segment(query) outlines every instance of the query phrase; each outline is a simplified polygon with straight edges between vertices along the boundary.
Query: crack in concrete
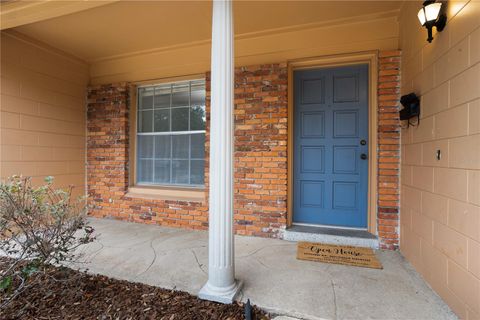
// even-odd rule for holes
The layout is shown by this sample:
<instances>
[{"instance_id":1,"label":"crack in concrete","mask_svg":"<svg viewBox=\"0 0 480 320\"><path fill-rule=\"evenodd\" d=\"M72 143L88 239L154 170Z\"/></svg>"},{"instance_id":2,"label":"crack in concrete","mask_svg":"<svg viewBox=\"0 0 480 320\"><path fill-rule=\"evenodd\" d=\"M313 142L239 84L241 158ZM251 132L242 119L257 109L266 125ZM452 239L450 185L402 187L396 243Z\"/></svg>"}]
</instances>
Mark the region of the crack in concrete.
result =
<instances>
[{"instance_id":1,"label":"crack in concrete","mask_svg":"<svg viewBox=\"0 0 480 320\"><path fill-rule=\"evenodd\" d=\"M195 249L205 248L206 246L207 245L204 245L200 246L196 246L181 248L171 249L158 251L157 253L167 254L172 252L176 252L177 253L181 251L185 251Z\"/></svg>"},{"instance_id":2,"label":"crack in concrete","mask_svg":"<svg viewBox=\"0 0 480 320\"><path fill-rule=\"evenodd\" d=\"M291 246L291 244L287 244L283 245L268 245L255 250L252 252L245 255L239 256L236 258L242 258L249 257L256 254L257 253L267 248L274 247L284 247Z\"/></svg>"},{"instance_id":3,"label":"crack in concrete","mask_svg":"<svg viewBox=\"0 0 480 320\"><path fill-rule=\"evenodd\" d=\"M133 278L136 279L147 272L152 266L156 260L157 258L157 253L154 247L153 246L153 242L159 238L152 238L150 241L149 245L153 252L153 258L151 262L147 268L142 272L138 274Z\"/></svg>"},{"instance_id":4,"label":"crack in concrete","mask_svg":"<svg viewBox=\"0 0 480 320\"><path fill-rule=\"evenodd\" d=\"M314 316L312 315L305 315L293 310L285 310L276 308L268 307L262 307L262 309L268 312L272 318L274 320L278 318L276 317L287 317L288 319L297 320L327 320L327 318Z\"/></svg>"},{"instance_id":5,"label":"crack in concrete","mask_svg":"<svg viewBox=\"0 0 480 320\"><path fill-rule=\"evenodd\" d=\"M333 293L334 307L334 319L337 319L337 301L335 288L335 284L332 278L331 280L331 284Z\"/></svg>"},{"instance_id":6,"label":"crack in concrete","mask_svg":"<svg viewBox=\"0 0 480 320\"><path fill-rule=\"evenodd\" d=\"M207 272L202 268L203 264L200 264L200 263L196 254L194 250L192 249L191 251L194 257L199 268L203 273L207 275Z\"/></svg>"},{"instance_id":7,"label":"crack in concrete","mask_svg":"<svg viewBox=\"0 0 480 320\"><path fill-rule=\"evenodd\" d=\"M100 242L97 243L100 245L100 248L97 250L89 254L88 255L88 259L86 255L85 262L86 263L88 263L95 258L100 252L100 251L104 249L106 247ZM89 260L91 260L90 261L86 261Z\"/></svg>"},{"instance_id":8,"label":"crack in concrete","mask_svg":"<svg viewBox=\"0 0 480 320\"><path fill-rule=\"evenodd\" d=\"M259 258L255 257L254 258L255 260L268 270L269 268L270 270L270 267L263 263Z\"/></svg>"},{"instance_id":9,"label":"crack in concrete","mask_svg":"<svg viewBox=\"0 0 480 320\"><path fill-rule=\"evenodd\" d=\"M92 263L93 259L97 256L104 247L104 245L99 241L96 242L101 247L91 252L88 252L88 248L85 247L81 248L77 248L75 255L76 255L75 260L67 262L66 265L69 266L78 266L79 269L84 269L88 270L88 268L85 268L79 265L82 265L87 266Z\"/></svg>"},{"instance_id":10,"label":"crack in concrete","mask_svg":"<svg viewBox=\"0 0 480 320\"><path fill-rule=\"evenodd\" d=\"M171 251L179 251L183 249L162 250L157 252L153 246L153 242L157 240L162 240L158 243L166 242L165 241L170 239L174 237L176 235L171 235L169 236L164 237L162 236L156 237L150 240L150 247L152 250L154 254L154 257L151 263L147 268L147 269L138 275L136 276L143 274L148 271L156 260L158 256L158 255L162 254L162 255L167 253ZM146 241L145 241L143 242L148 242Z\"/></svg>"},{"instance_id":11,"label":"crack in concrete","mask_svg":"<svg viewBox=\"0 0 480 320\"><path fill-rule=\"evenodd\" d=\"M132 247L139 246L151 241L151 239L145 239L147 240L142 240L142 241L129 244L126 246L105 245L104 246L105 248L120 249L127 249ZM159 239L159 237L155 237L154 239ZM128 240L129 239L126 239L126 243ZM168 238L167 236L166 238Z\"/></svg>"},{"instance_id":12,"label":"crack in concrete","mask_svg":"<svg viewBox=\"0 0 480 320\"><path fill-rule=\"evenodd\" d=\"M159 251L161 252L157 252L153 246L153 242L157 240L161 239L160 243L165 241L173 237L174 236L170 236L162 237L164 236L161 236L150 239L149 245L153 252L153 258L151 262L147 268L146 269L135 276L134 279L136 279L147 272L152 267L156 260L159 254L165 252ZM144 243L148 241L146 241L141 242Z\"/></svg>"}]
</instances>

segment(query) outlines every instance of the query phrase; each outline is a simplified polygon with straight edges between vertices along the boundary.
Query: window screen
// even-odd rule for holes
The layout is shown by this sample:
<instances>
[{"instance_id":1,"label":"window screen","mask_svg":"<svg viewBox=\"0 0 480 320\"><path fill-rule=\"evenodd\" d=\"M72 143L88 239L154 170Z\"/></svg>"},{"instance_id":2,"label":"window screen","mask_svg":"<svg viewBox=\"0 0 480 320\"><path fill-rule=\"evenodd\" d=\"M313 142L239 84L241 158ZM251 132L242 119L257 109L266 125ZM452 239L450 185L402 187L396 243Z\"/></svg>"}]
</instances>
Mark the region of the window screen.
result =
<instances>
[{"instance_id":1,"label":"window screen","mask_svg":"<svg viewBox=\"0 0 480 320\"><path fill-rule=\"evenodd\" d=\"M168 185L199 186L204 185L204 155L206 114L205 109L205 80L200 80L190 81L138 88L137 163L137 184Z\"/></svg>"}]
</instances>

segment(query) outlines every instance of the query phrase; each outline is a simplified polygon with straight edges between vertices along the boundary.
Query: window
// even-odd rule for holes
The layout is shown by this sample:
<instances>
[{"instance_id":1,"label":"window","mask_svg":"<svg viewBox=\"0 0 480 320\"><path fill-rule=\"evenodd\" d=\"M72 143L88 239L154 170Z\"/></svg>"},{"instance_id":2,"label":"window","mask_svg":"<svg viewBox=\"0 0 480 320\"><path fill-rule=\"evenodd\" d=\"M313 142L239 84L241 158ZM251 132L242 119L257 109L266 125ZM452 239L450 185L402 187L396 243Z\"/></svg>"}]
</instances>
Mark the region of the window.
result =
<instances>
[{"instance_id":1,"label":"window","mask_svg":"<svg viewBox=\"0 0 480 320\"><path fill-rule=\"evenodd\" d=\"M189 81L138 88L137 159L136 183L140 185L202 186L204 182L204 154L206 114L205 109L205 80L200 80Z\"/></svg>"}]
</instances>

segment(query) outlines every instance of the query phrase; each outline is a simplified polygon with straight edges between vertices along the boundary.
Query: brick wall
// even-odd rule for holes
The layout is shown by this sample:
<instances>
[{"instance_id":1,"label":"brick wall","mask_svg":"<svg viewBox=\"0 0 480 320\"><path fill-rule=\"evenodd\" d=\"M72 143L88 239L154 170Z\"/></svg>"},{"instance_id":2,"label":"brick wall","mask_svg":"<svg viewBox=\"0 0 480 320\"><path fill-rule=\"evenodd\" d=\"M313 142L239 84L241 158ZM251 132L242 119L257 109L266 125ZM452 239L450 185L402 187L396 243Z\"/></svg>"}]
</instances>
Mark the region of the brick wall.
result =
<instances>
[{"instance_id":1,"label":"brick wall","mask_svg":"<svg viewBox=\"0 0 480 320\"><path fill-rule=\"evenodd\" d=\"M384 51L379 54L378 100L378 192L377 225L378 234L381 248L390 249L397 249L399 242L399 190L400 168L400 127L399 112L400 75L401 51Z\"/></svg>"},{"instance_id":2,"label":"brick wall","mask_svg":"<svg viewBox=\"0 0 480 320\"><path fill-rule=\"evenodd\" d=\"M235 79L235 185L236 195L234 200L236 229L239 234L277 236L279 228L285 228L287 220L287 77L287 67L285 63L259 66L243 67L236 70Z\"/></svg>"},{"instance_id":3,"label":"brick wall","mask_svg":"<svg viewBox=\"0 0 480 320\"><path fill-rule=\"evenodd\" d=\"M234 212L235 228L237 234L271 237L278 237L287 224L287 67L286 63L236 68L235 73L235 186ZM204 202L195 202L152 200L128 197L126 193L128 187L129 111L129 83L90 87L88 93L88 188L89 199L93 207L91 214L95 216L198 229L206 229L208 225L208 204ZM390 51L380 54L379 95L379 141L378 230L383 248L395 249L398 242L397 226L398 222L399 137L398 102L400 52ZM209 73L206 77L207 93L207 134L206 153L208 157L210 82ZM206 188L208 191L208 158L206 164Z\"/></svg>"},{"instance_id":4,"label":"brick wall","mask_svg":"<svg viewBox=\"0 0 480 320\"><path fill-rule=\"evenodd\" d=\"M287 91L287 73L286 64L265 65L237 68L235 74L235 198L234 207L235 230L238 234L277 237L278 231L286 226L286 167L287 157L286 153ZM92 206L90 214L94 216L115 218L124 220L198 229L207 229L208 209L206 202L167 201L127 197L129 161L129 99L130 87L128 83L114 84L90 87L88 91L88 159L87 172L89 201ZM209 75L207 75L207 140L209 136ZM208 191L208 158L206 164L206 188ZM205 147L208 155L208 141Z\"/></svg>"},{"instance_id":5,"label":"brick wall","mask_svg":"<svg viewBox=\"0 0 480 320\"><path fill-rule=\"evenodd\" d=\"M173 226L182 226L197 229L207 229L208 211L205 203L197 202L173 201L159 201L128 197L126 195L129 183L128 175L129 167L129 132L130 86L127 82L108 85L96 86L88 88L87 133L87 167L88 197L91 207L90 214L99 217L106 217L124 220Z\"/></svg>"}]
</instances>

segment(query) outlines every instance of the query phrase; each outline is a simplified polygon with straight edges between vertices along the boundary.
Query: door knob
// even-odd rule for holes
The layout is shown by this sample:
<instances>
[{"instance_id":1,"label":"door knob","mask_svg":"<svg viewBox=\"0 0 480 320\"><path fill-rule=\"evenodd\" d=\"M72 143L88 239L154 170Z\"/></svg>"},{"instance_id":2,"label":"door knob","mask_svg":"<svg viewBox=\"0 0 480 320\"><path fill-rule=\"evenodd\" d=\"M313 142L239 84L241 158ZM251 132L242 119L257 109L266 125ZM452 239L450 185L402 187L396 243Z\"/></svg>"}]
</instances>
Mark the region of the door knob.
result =
<instances>
[{"instance_id":1,"label":"door knob","mask_svg":"<svg viewBox=\"0 0 480 320\"><path fill-rule=\"evenodd\" d=\"M360 157L362 160L366 160L367 159L367 155L364 153L362 153Z\"/></svg>"},{"instance_id":2,"label":"door knob","mask_svg":"<svg viewBox=\"0 0 480 320\"><path fill-rule=\"evenodd\" d=\"M362 139L360 142L361 145L366 145L366 140Z\"/></svg>"}]
</instances>

